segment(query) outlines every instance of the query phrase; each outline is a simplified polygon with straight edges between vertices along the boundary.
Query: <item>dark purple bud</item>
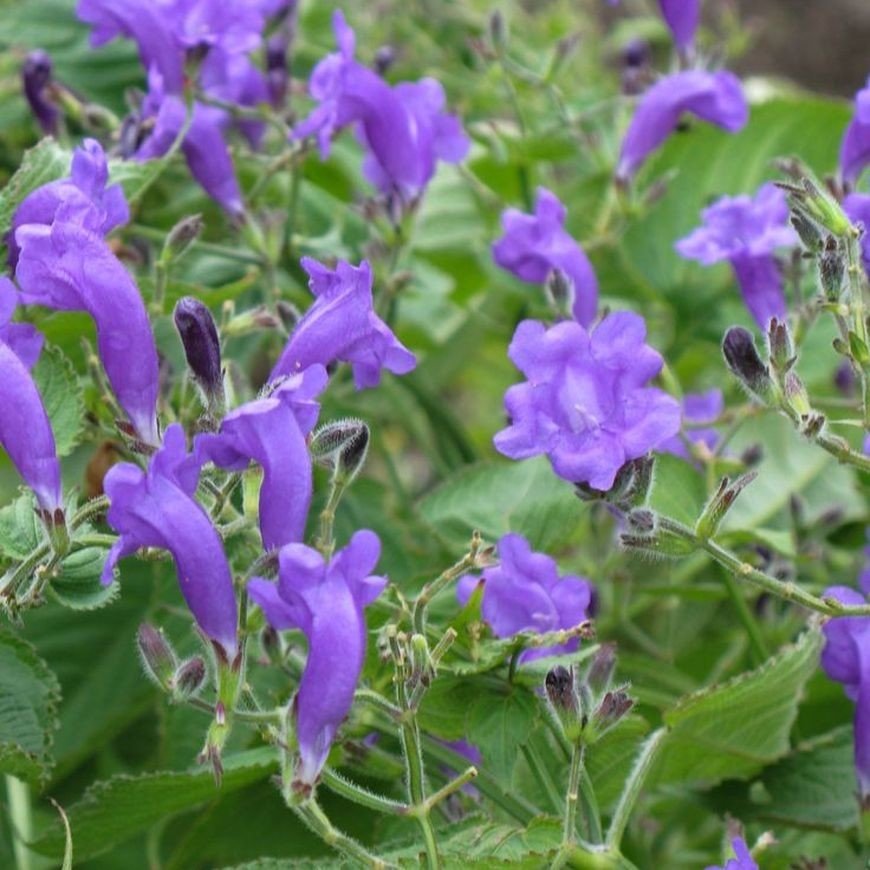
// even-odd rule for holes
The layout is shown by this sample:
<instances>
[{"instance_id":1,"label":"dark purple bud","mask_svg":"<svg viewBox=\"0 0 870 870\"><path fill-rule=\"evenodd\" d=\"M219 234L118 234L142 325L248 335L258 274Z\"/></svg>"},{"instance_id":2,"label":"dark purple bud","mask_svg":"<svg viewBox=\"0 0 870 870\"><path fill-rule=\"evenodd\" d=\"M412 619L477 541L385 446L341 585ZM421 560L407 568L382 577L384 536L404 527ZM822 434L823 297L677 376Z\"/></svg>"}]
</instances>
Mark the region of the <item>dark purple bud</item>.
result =
<instances>
[{"instance_id":1,"label":"dark purple bud","mask_svg":"<svg viewBox=\"0 0 870 870\"><path fill-rule=\"evenodd\" d=\"M204 222L200 214L194 214L181 219L170 231L166 239L163 250L162 259L176 261L182 257L201 234L204 227Z\"/></svg>"},{"instance_id":2,"label":"dark purple bud","mask_svg":"<svg viewBox=\"0 0 870 870\"><path fill-rule=\"evenodd\" d=\"M754 443L747 447L740 455L739 459L746 467L750 468L759 465L763 458L764 454L764 449L760 443Z\"/></svg>"},{"instance_id":3,"label":"dark purple bud","mask_svg":"<svg viewBox=\"0 0 870 870\"><path fill-rule=\"evenodd\" d=\"M370 429L361 419L349 418L344 420L324 424L313 434L310 445L312 456L317 463L333 469L334 475L342 474L348 484L361 469L365 461L370 440Z\"/></svg>"},{"instance_id":4,"label":"dark purple bud","mask_svg":"<svg viewBox=\"0 0 870 870\"><path fill-rule=\"evenodd\" d=\"M839 299L844 287L846 275L846 257L841 245L835 237L829 235L825 240L824 245L818 258L819 279L824 296L829 301L834 302Z\"/></svg>"},{"instance_id":5,"label":"dark purple bud","mask_svg":"<svg viewBox=\"0 0 870 870\"><path fill-rule=\"evenodd\" d=\"M628 68L635 69L647 65L650 60L650 50L649 45L645 40L639 39L632 39L623 48L621 57L623 65Z\"/></svg>"},{"instance_id":6,"label":"dark purple bud","mask_svg":"<svg viewBox=\"0 0 870 870\"><path fill-rule=\"evenodd\" d=\"M225 401L221 360L220 341L214 320L207 306L194 297L183 297L176 305L174 312L174 320L181 339L188 364L195 380L202 390L210 408L222 409Z\"/></svg>"},{"instance_id":7,"label":"dark purple bud","mask_svg":"<svg viewBox=\"0 0 870 870\"><path fill-rule=\"evenodd\" d=\"M274 107L279 108L286 102L289 82L288 69L288 33L284 29L266 41L266 71L270 102Z\"/></svg>"},{"instance_id":8,"label":"dark purple bud","mask_svg":"<svg viewBox=\"0 0 870 870\"><path fill-rule=\"evenodd\" d=\"M573 670L558 666L548 672L545 679L545 691L552 710L560 723L568 740L574 743L580 738L585 721L581 714L580 703L574 688L574 679Z\"/></svg>"},{"instance_id":9,"label":"dark purple bud","mask_svg":"<svg viewBox=\"0 0 870 870\"><path fill-rule=\"evenodd\" d=\"M634 704L634 700L622 689L606 692L592 717L592 725L596 739L600 737L614 726L627 714Z\"/></svg>"},{"instance_id":10,"label":"dark purple bud","mask_svg":"<svg viewBox=\"0 0 870 870\"><path fill-rule=\"evenodd\" d=\"M45 134L53 136L57 134L60 114L59 110L50 99L48 93L52 83L53 64L49 55L41 50L35 50L27 55L21 69L21 75L24 94L37 121Z\"/></svg>"},{"instance_id":11,"label":"dark purple bud","mask_svg":"<svg viewBox=\"0 0 870 870\"><path fill-rule=\"evenodd\" d=\"M741 476L732 482L728 477L723 477L716 492L704 509L696 524L695 533L702 539L709 538L716 533L720 524L738 496L757 476L757 472L750 472Z\"/></svg>"},{"instance_id":12,"label":"dark purple bud","mask_svg":"<svg viewBox=\"0 0 870 870\"><path fill-rule=\"evenodd\" d=\"M856 383L855 373L851 364L848 360L844 360L839 365L834 376L834 383L839 392L846 397L850 397L854 395Z\"/></svg>"},{"instance_id":13,"label":"dark purple bud","mask_svg":"<svg viewBox=\"0 0 870 870\"><path fill-rule=\"evenodd\" d=\"M161 688L168 690L172 683L177 665L177 659L171 646L161 631L147 623L143 623L139 628L137 635L137 645L146 674Z\"/></svg>"},{"instance_id":14,"label":"dark purple bud","mask_svg":"<svg viewBox=\"0 0 870 870\"><path fill-rule=\"evenodd\" d=\"M573 317L573 307L575 295L574 281L561 269L557 267L551 270L546 280L544 288L547 299L551 307L558 317L569 319Z\"/></svg>"},{"instance_id":15,"label":"dark purple bud","mask_svg":"<svg viewBox=\"0 0 870 870\"><path fill-rule=\"evenodd\" d=\"M727 364L731 371L744 385L747 389L763 401L767 401L773 386L768 370L758 354L753 337L749 331L741 327L731 327L726 333L721 347Z\"/></svg>"},{"instance_id":16,"label":"dark purple bud","mask_svg":"<svg viewBox=\"0 0 870 870\"><path fill-rule=\"evenodd\" d=\"M176 670L171 681L171 690L174 697L179 700L194 697L200 690L205 682L206 672L206 665L204 659L200 656L194 656L181 664Z\"/></svg>"},{"instance_id":17,"label":"dark purple bud","mask_svg":"<svg viewBox=\"0 0 870 870\"><path fill-rule=\"evenodd\" d=\"M784 373L790 370L796 361L793 342L787 323L781 319L774 317L769 321L768 336L769 355L771 366L777 372Z\"/></svg>"},{"instance_id":18,"label":"dark purple bud","mask_svg":"<svg viewBox=\"0 0 870 870\"><path fill-rule=\"evenodd\" d=\"M292 332L296 325L303 315L296 306L285 300L279 300L276 304L277 311L283 325L288 333Z\"/></svg>"},{"instance_id":19,"label":"dark purple bud","mask_svg":"<svg viewBox=\"0 0 870 870\"><path fill-rule=\"evenodd\" d=\"M823 245L823 236L818 226L805 215L800 212L796 212L791 215L790 222L807 250L813 253L817 252Z\"/></svg>"},{"instance_id":20,"label":"dark purple bud","mask_svg":"<svg viewBox=\"0 0 870 870\"><path fill-rule=\"evenodd\" d=\"M629 527L632 532L639 534L650 534L655 530L656 524L656 516L654 512L644 508L640 508L631 511L628 515L627 519Z\"/></svg>"},{"instance_id":21,"label":"dark purple bud","mask_svg":"<svg viewBox=\"0 0 870 870\"><path fill-rule=\"evenodd\" d=\"M616 665L616 645L611 643L601 645L595 654L586 676L586 682L592 692L598 694L607 690L611 682Z\"/></svg>"},{"instance_id":22,"label":"dark purple bud","mask_svg":"<svg viewBox=\"0 0 870 870\"><path fill-rule=\"evenodd\" d=\"M374 57L373 66L378 75L384 76L396 60L397 53L394 47L390 45L383 45L377 49Z\"/></svg>"}]
</instances>

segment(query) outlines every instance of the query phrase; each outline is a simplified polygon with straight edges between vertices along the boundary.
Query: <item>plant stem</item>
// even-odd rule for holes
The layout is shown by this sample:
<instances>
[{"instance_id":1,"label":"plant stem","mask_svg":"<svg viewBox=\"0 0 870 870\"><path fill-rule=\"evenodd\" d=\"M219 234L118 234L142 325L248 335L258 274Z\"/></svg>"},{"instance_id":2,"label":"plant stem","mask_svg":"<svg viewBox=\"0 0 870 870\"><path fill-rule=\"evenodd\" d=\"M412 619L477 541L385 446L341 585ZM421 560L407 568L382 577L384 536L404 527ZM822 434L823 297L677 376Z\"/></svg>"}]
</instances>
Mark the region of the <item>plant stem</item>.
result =
<instances>
[{"instance_id":1,"label":"plant stem","mask_svg":"<svg viewBox=\"0 0 870 870\"><path fill-rule=\"evenodd\" d=\"M110 505L109 497L104 495L92 499L88 501L79 508L74 515L69 525L71 529L75 529L94 517L106 511Z\"/></svg>"},{"instance_id":2,"label":"plant stem","mask_svg":"<svg viewBox=\"0 0 870 870\"><path fill-rule=\"evenodd\" d=\"M402 722L401 737L405 756L409 801L423 833L428 869L435 870L441 867L434 830L429 817L429 807L426 800L425 789L424 770L421 750L419 729L415 717L411 716L411 721Z\"/></svg>"},{"instance_id":3,"label":"plant stem","mask_svg":"<svg viewBox=\"0 0 870 870\"><path fill-rule=\"evenodd\" d=\"M326 561L330 559L335 548L334 527L335 512L347 485L346 480L340 475L335 474L331 480L327 501L319 516L320 526L317 546Z\"/></svg>"},{"instance_id":4,"label":"plant stem","mask_svg":"<svg viewBox=\"0 0 870 870\"><path fill-rule=\"evenodd\" d=\"M600 843L603 839L599 807L592 783L585 765L581 765L579 785L580 789L580 800L587 825L589 838L594 843Z\"/></svg>"},{"instance_id":5,"label":"plant stem","mask_svg":"<svg viewBox=\"0 0 870 870\"><path fill-rule=\"evenodd\" d=\"M436 805L463 787L477 777L478 772L476 767L471 766L426 799L425 806L427 812L431 811Z\"/></svg>"},{"instance_id":6,"label":"plant stem","mask_svg":"<svg viewBox=\"0 0 870 870\"><path fill-rule=\"evenodd\" d=\"M573 745L569 773L568 787L566 795L563 834L563 843L574 842L576 835L576 814L579 795L580 772L583 765L584 747L580 745Z\"/></svg>"},{"instance_id":7,"label":"plant stem","mask_svg":"<svg viewBox=\"0 0 870 870\"><path fill-rule=\"evenodd\" d=\"M305 824L327 844L348 857L370 868L384 868L392 866L368 852L363 846L342 832L335 828L314 798L310 798L299 804L290 803L290 807Z\"/></svg>"},{"instance_id":8,"label":"plant stem","mask_svg":"<svg viewBox=\"0 0 870 870\"><path fill-rule=\"evenodd\" d=\"M762 664L769 656L769 652L762 634L757 623L749 609L733 576L729 571L724 571L723 579L726 589L748 637L753 660L756 665Z\"/></svg>"},{"instance_id":9,"label":"plant stem","mask_svg":"<svg viewBox=\"0 0 870 870\"><path fill-rule=\"evenodd\" d=\"M425 635L426 621L426 611L431 600L450 583L475 566L477 555L481 545L480 533L475 532L468 552L457 562L434 580L425 585L414 602L412 612L412 622L415 632Z\"/></svg>"},{"instance_id":10,"label":"plant stem","mask_svg":"<svg viewBox=\"0 0 870 870\"><path fill-rule=\"evenodd\" d=\"M30 870L34 865L32 860L34 856L26 844L33 838L33 825L29 787L26 783L8 774L5 778L9 811L9 819L13 833L13 851L15 858L17 870Z\"/></svg>"},{"instance_id":11,"label":"plant stem","mask_svg":"<svg viewBox=\"0 0 870 870\"><path fill-rule=\"evenodd\" d=\"M325 767L321 774L323 783L332 791L353 802L382 813L398 815L407 815L409 810L407 805L387 798L367 790L348 780L329 767Z\"/></svg>"},{"instance_id":12,"label":"plant stem","mask_svg":"<svg viewBox=\"0 0 870 870\"><path fill-rule=\"evenodd\" d=\"M552 777L543 762L539 754L530 741L520 747L528 765L535 779L549 801L551 809L557 813L562 804L562 798L558 791Z\"/></svg>"},{"instance_id":13,"label":"plant stem","mask_svg":"<svg viewBox=\"0 0 870 870\"><path fill-rule=\"evenodd\" d=\"M618 849L627 824L657 753L667 734L667 729L662 727L651 734L644 743L615 809L606 838L606 845L612 849Z\"/></svg>"}]
</instances>

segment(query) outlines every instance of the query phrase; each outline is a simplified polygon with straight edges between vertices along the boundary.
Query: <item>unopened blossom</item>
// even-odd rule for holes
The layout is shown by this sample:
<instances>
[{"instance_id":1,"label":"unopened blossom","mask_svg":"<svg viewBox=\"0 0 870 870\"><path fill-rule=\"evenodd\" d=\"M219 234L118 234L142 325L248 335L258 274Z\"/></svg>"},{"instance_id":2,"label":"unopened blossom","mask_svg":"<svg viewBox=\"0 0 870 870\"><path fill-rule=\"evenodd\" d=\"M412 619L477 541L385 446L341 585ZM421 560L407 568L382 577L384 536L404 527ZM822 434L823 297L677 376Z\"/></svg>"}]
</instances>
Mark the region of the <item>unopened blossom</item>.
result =
<instances>
[{"instance_id":1,"label":"unopened blossom","mask_svg":"<svg viewBox=\"0 0 870 870\"><path fill-rule=\"evenodd\" d=\"M733 133L743 128L748 120L748 105L739 79L728 71L709 72L701 70L688 70L663 77L642 95L622 144L616 174L618 179L624 183L632 178L649 155L661 146L678 125L683 115L689 114Z\"/></svg>"},{"instance_id":2,"label":"unopened blossom","mask_svg":"<svg viewBox=\"0 0 870 870\"><path fill-rule=\"evenodd\" d=\"M720 417L724 408L724 400L721 390L715 388L701 393L690 393L685 395L681 403L682 409L682 436L678 434L660 445L658 450L668 452L686 459L690 458L683 436L692 444L704 444L711 452L718 441L719 433L712 426Z\"/></svg>"},{"instance_id":3,"label":"unopened blossom","mask_svg":"<svg viewBox=\"0 0 870 870\"><path fill-rule=\"evenodd\" d=\"M39 356L43 337L31 326L9 322L16 304L16 291L9 278L0 278L0 405L4 409L0 416L0 443L21 476L34 493L41 509L51 517L62 507L61 473L53 432L40 395L29 370Z\"/></svg>"},{"instance_id":4,"label":"unopened blossom","mask_svg":"<svg viewBox=\"0 0 870 870\"><path fill-rule=\"evenodd\" d=\"M366 643L366 628L363 609L378 597L387 582L385 578L372 575L380 555L380 541L372 531L364 530L355 533L345 548L337 552L327 564L318 552L301 544L289 544L280 550L278 584L257 577L248 583L248 594L263 610L270 625L277 630L300 628L308 640L308 656L293 706L300 759L295 774L294 786L306 792L315 785L337 731L350 710L364 660Z\"/></svg>"},{"instance_id":5,"label":"unopened blossom","mask_svg":"<svg viewBox=\"0 0 870 870\"><path fill-rule=\"evenodd\" d=\"M182 594L202 632L215 643L228 662L233 662L237 652L237 610L232 578L220 535L207 514L194 498L199 475L199 465L196 459L187 453L183 429L178 423L167 429L162 447L153 455L146 472L129 462L113 465L105 477L104 490L110 501L106 522L121 535L110 551L102 575L104 585L112 582L116 562L143 547L156 547L169 551L173 557Z\"/></svg>"},{"instance_id":6,"label":"unopened blossom","mask_svg":"<svg viewBox=\"0 0 870 870\"><path fill-rule=\"evenodd\" d=\"M363 171L367 178L385 194L397 196L401 202L408 203L415 199L428 183L434 173L437 161L459 162L466 156L470 144L457 117L444 112L445 98L440 82L427 78L415 83L402 83L392 86L354 59L355 36L341 12L337 9L333 16L333 28L339 51L327 56L314 68L309 83L309 94L319 105L294 130L294 138L316 136L323 159L328 156L332 137L343 128L353 125L367 150Z\"/></svg>"},{"instance_id":7,"label":"unopened blossom","mask_svg":"<svg viewBox=\"0 0 870 870\"><path fill-rule=\"evenodd\" d=\"M661 11L677 47L684 52L692 46L699 23L700 17L700 0L658 0Z\"/></svg>"},{"instance_id":8,"label":"unopened blossom","mask_svg":"<svg viewBox=\"0 0 870 870\"><path fill-rule=\"evenodd\" d=\"M870 617L836 617L829 620L823 627L826 643L821 655L821 664L828 677L842 684L846 694L855 704L854 735L854 758L860 798L864 807L870 807ZM827 589L824 595L832 597L848 605L862 605L867 603L863 593L845 586L835 586Z\"/></svg>"},{"instance_id":9,"label":"unopened blossom","mask_svg":"<svg viewBox=\"0 0 870 870\"><path fill-rule=\"evenodd\" d=\"M56 135L59 127L60 111L52 100L49 93L53 77L53 66L51 58L45 51L36 50L29 53L22 64L21 76L24 95L43 133L52 136Z\"/></svg>"},{"instance_id":10,"label":"unopened blossom","mask_svg":"<svg viewBox=\"0 0 870 870\"><path fill-rule=\"evenodd\" d=\"M842 203L843 209L851 222L854 224L861 223L865 230L860 239L862 263L866 272L870 275L870 194L853 193L846 196Z\"/></svg>"},{"instance_id":11,"label":"unopened blossom","mask_svg":"<svg viewBox=\"0 0 870 870\"><path fill-rule=\"evenodd\" d=\"M604 491L611 489L619 469L630 459L637 459L668 440L680 430L681 416L679 403L660 389L646 386L660 371L664 362L659 353L645 343L646 327L642 317L629 311L610 314L589 331L574 321L564 321L548 329L540 322L528 320L518 325L508 352L511 359L528 380L507 390L504 403L511 424L495 436L494 444L501 453L515 460L546 454L557 476Z\"/></svg>"},{"instance_id":12,"label":"unopened blossom","mask_svg":"<svg viewBox=\"0 0 870 870\"><path fill-rule=\"evenodd\" d=\"M705 870L758 870L758 866L752 857L745 841L742 837L734 837L731 841L731 846L735 857L727 860L724 866L712 865L708 866Z\"/></svg>"},{"instance_id":13,"label":"unopened blossom","mask_svg":"<svg viewBox=\"0 0 870 870\"><path fill-rule=\"evenodd\" d=\"M865 87L856 94L854 108L853 118L847 127L842 139L839 158L840 170L843 180L850 184L854 184L859 178L864 168L870 161L870 78Z\"/></svg>"},{"instance_id":14,"label":"unopened blossom","mask_svg":"<svg viewBox=\"0 0 870 870\"><path fill-rule=\"evenodd\" d=\"M416 358L395 336L374 311L372 292L372 271L368 262L364 261L357 267L340 260L332 270L310 257L301 259L301 266L309 276L309 287L316 298L294 329L270 376L270 380L297 373L314 364L328 365L336 361L351 363L357 390L377 386L383 368L395 374L405 374L416 366Z\"/></svg>"},{"instance_id":15,"label":"unopened blossom","mask_svg":"<svg viewBox=\"0 0 870 870\"><path fill-rule=\"evenodd\" d=\"M497 543L499 565L484 569L482 579L472 575L462 577L457 587L457 596L462 604L466 603L479 582L483 582L482 617L497 637L506 638L523 631L543 633L573 628L587 620L594 595L594 587L587 579L573 575L560 576L556 561L545 554L533 552L528 542L521 535L510 533L503 536ZM561 645L526 650L521 657L521 661L571 652L578 648L579 641L576 637Z\"/></svg>"},{"instance_id":16,"label":"unopened blossom","mask_svg":"<svg viewBox=\"0 0 870 870\"><path fill-rule=\"evenodd\" d=\"M555 194L542 187L537 190L534 214L530 215L515 209L508 209L502 215L503 236L493 244L492 252L496 263L522 280L533 283L543 284L555 269L560 270L571 283L573 292L573 313L576 320L587 327L597 314L598 284L594 270L582 248L565 229L566 210Z\"/></svg>"},{"instance_id":17,"label":"unopened blossom","mask_svg":"<svg viewBox=\"0 0 870 870\"><path fill-rule=\"evenodd\" d=\"M771 317L784 318L787 313L781 271L774 255L775 249L796 245L799 239L789 223L789 209L783 192L773 184L764 184L754 195L724 196L702 211L702 225L676 244L676 250L684 257L709 265L725 260L730 263L737 279L745 304L761 329L765 331Z\"/></svg>"},{"instance_id":18,"label":"unopened blossom","mask_svg":"<svg viewBox=\"0 0 870 870\"><path fill-rule=\"evenodd\" d=\"M225 416L217 433L207 433L197 436L195 451L200 462L211 461L225 469L243 472L253 460L263 468L263 477L259 499L259 520L264 549L269 550L303 539L312 493L312 460L305 440L316 421L319 405L313 400L325 387L328 377L323 366L315 365L281 382L270 396L246 403Z\"/></svg>"},{"instance_id":19,"label":"unopened blossom","mask_svg":"<svg viewBox=\"0 0 870 870\"><path fill-rule=\"evenodd\" d=\"M188 366L196 383L200 388L210 404L223 404L224 391L220 341L214 319L208 307L198 299L188 296L178 300L173 313L173 318L183 346Z\"/></svg>"}]
</instances>

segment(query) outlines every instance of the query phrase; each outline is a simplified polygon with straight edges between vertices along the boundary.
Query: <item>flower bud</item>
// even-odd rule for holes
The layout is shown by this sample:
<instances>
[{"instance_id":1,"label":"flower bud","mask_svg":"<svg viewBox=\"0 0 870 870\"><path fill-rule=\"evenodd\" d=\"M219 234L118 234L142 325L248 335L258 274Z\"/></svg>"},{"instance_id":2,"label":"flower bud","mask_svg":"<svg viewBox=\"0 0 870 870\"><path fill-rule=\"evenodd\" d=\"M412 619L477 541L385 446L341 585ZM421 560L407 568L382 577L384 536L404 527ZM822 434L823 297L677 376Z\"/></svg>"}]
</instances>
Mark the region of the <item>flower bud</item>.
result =
<instances>
[{"instance_id":1,"label":"flower bud","mask_svg":"<svg viewBox=\"0 0 870 870\"><path fill-rule=\"evenodd\" d=\"M790 221L792 226L795 230L805 247L812 253L816 253L823 246L823 236L820 230L816 224L801 213L797 212L791 215Z\"/></svg>"},{"instance_id":2,"label":"flower bud","mask_svg":"<svg viewBox=\"0 0 870 870\"><path fill-rule=\"evenodd\" d=\"M384 76L393 65L396 59L397 53L394 47L390 45L382 45L375 52L373 64L375 70L379 75Z\"/></svg>"},{"instance_id":3,"label":"flower bud","mask_svg":"<svg viewBox=\"0 0 870 870\"><path fill-rule=\"evenodd\" d=\"M544 286L545 295L550 306L558 317L569 319L573 317L573 308L575 296L575 290L573 280L561 269L555 268L550 271Z\"/></svg>"},{"instance_id":4,"label":"flower bud","mask_svg":"<svg viewBox=\"0 0 870 870\"><path fill-rule=\"evenodd\" d=\"M370 438L370 432L366 423L356 418L349 418L325 424L317 429L312 436L310 446L312 456L316 462L332 469L335 475L343 475L347 483L351 482L361 469L366 459Z\"/></svg>"},{"instance_id":5,"label":"flower bud","mask_svg":"<svg viewBox=\"0 0 870 870\"><path fill-rule=\"evenodd\" d=\"M725 334L722 347L726 362L731 371L744 385L752 393L764 402L768 401L773 389L773 384L767 368L762 361L757 351L753 337L747 330L741 327L731 327Z\"/></svg>"},{"instance_id":6,"label":"flower bud","mask_svg":"<svg viewBox=\"0 0 870 870\"><path fill-rule=\"evenodd\" d=\"M580 737L585 724L582 720L579 700L575 691L573 670L560 666L556 666L547 673L545 680L545 691L551 708L562 727L566 737L570 742L575 743Z\"/></svg>"},{"instance_id":7,"label":"flower bud","mask_svg":"<svg viewBox=\"0 0 870 870\"><path fill-rule=\"evenodd\" d=\"M170 690L177 666L177 658L172 648L160 630L147 623L142 623L139 628L137 635L137 645L146 674L160 687L166 690Z\"/></svg>"},{"instance_id":8,"label":"flower bud","mask_svg":"<svg viewBox=\"0 0 870 870\"><path fill-rule=\"evenodd\" d=\"M835 236L828 236L825 241L824 246L818 258L819 279L824 296L828 301L835 302L839 299L845 284L846 270L846 259L841 246Z\"/></svg>"},{"instance_id":9,"label":"flower bud","mask_svg":"<svg viewBox=\"0 0 870 870\"><path fill-rule=\"evenodd\" d=\"M280 108L285 104L289 85L288 64L289 34L285 28L281 28L281 30L266 41L266 71L270 102L274 108Z\"/></svg>"},{"instance_id":10,"label":"flower bud","mask_svg":"<svg viewBox=\"0 0 870 870\"><path fill-rule=\"evenodd\" d=\"M176 261L180 259L200 236L204 227L204 222L200 214L194 214L184 218L174 225L167 236L163 247L162 259Z\"/></svg>"},{"instance_id":11,"label":"flower bud","mask_svg":"<svg viewBox=\"0 0 870 870\"><path fill-rule=\"evenodd\" d=\"M600 646L594 656L586 676L586 682L592 692L598 694L607 690L611 682L616 665L616 645L612 643L605 643Z\"/></svg>"},{"instance_id":12,"label":"flower bud","mask_svg":"<svg viewBox=\"0 0 870 870\"><path fill-rule=\"evenodd\" d=\"M656 524L656 516L654 512L644 508L640 508L631 511L628 515L627 520L631 531L640 534L649 534L654 531Z\"/></svg>"},{"instance_id":13,"label":"flower bud","mask_svg":"<svg viewBox=\"0 0 870 870\"><path fill-rule=\"evenodd\" d=\"M811 414L812 410L809 400L809 397L805 386L795 372L788 372L784 380L784 391L786 403L798 414L802 416Z\"/></svg>"},{"instance_id":14,"label":"flower bud","mask_svg":"<svg viewBox=\"0 0 870 870\"><path fill-rule=\"evenodd\" d=\"M209 410L222 413L225 402L221 357L220 342L214 320L208 308L200 301L192 297L183 297L176 305L174 312L174 320L183 345L188 365L196 382L204 394Z\"/></svg>"},{"instance_id":15,"label":"flower bud","mask_svg":"<svg viewBox=\"0 0 870 870\"><path fill-rule=\"evenodd\" d=\"M738 496L757 476L757 472L749 472L731 482L728 477L723 477L717 490L704 509L696 524L695 532L701 539L708 539L715 534L724 518Z\"/></svg>"},{"instance_id":16,"label":"flower bud","mask_svg":"<svg viewBox=\"0 0 870 870\"><path fill-rule=\"evenodd\" d=\"M53 66L50 56L44 51L36 50L29 53L22 64L21 72L22 84L25 97L38 123L44 134L54 136L58 132L60 112L49 96L53 75Z\"/></svg>"},{"instance_id":17,"label":"flower bud","mask_svg":"<svg viewBox=\"0 0 870 870\"><path fill-rule=\"evenodd\" d=\"M634 701L623 688L606 692L592 716L591 723L591 729L594 741L601 737L618 723L630 710L634 705Z\"/></svg>"},{"instance_id":18,"label":"flower bud","mask_svg":"<svg viewBox=\"0 0 870 870\"><path fill-rule=\"evenodd\" d=\"M176 670L171 680L171 689L173 697L179 700L190 698L198 694L205 681L206 673L206 667L204 659L200 656L194 656L181 664Z\"/></svg>"},{"instance_id":19,"label":"flower bud","mask_svg":"<svg viewBox=\"0 0 870 870\"><path fill-rule=\"evenodd\" d=\"M769 322L768 336L769 354L771 366L775 371L783 373L791 369L796 361L791 335L786 322L774 317Z\"/></svg>"}]
</instances>

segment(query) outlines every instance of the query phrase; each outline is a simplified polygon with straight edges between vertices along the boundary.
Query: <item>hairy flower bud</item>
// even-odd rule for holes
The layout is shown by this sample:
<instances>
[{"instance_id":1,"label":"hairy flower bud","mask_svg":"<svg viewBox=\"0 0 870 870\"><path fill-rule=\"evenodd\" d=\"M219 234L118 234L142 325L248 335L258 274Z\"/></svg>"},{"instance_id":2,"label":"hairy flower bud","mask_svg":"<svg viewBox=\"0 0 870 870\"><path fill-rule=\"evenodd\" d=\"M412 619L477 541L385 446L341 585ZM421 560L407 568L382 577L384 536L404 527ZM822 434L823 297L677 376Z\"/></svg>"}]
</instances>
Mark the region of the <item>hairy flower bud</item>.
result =
<instances>
[{"instance_id":1,"label":"hairy flower bud","mask_svg":"<svg viewBox=\"0 0 870 870\"><path fill-rule=\"evenodd\" d=\"M732 372L744 385L752 393L764 402L768 401L773 385L767 368L760 358L751 333L742 327L731 327L726 333L722 346L726 362Z\"/></svg>"},{"instance_id":2,"label":"hairy flower bud","mask_svg":"<svg viewBox=\"0 0 870 870\"><path fill-rule=\"evenodd\" d=\"M181 258L202 233L204 226L204 222L200 214L195 214L186 217L177 222L167 235L163 251L163 258L175 261Z\"/></svg>"},{"instance_id":3,"label":"hairy flower bud","mask_svg":"<svg viewBox=\"0 0 870 870\"><path fill-rule=\"evenodd\" d=\"M627 693L624 688L606 692L600 702L591 719L591 729L595 739L599 738L612 728L627 714L634 705L634 701Z\"/></svg>"},{"instance_id":4,"label":"hairy flower bud","mask_svg":"<svg viewBox=\"0 0 870 870\"><path fill-rule=\"evenodd\" d=\"M21 72L22 84L25 97L38 123L44 134L54 136L58 131L60 112L47 94L52 84L53 65L50 56L45 52L38 49L29 53L22 64Z\"/></svg>"},{"instance_id":5,"label":"hairy flower bud","mask_svg":"<svg viewBox=\"0 0 870 870\"><path fill-rule=\"evenodd\" d=\"M181 664L176 670L171 679L171 688L173 696L180 700L196 696L205 682L206 672L206 665L204 659L200 656L194 656Z\"/></svg>"},{"instance_id":6,"label":"hairy flower bud","mask_svg":"<svg viewBox=\"0 0 870 870\"><path fill-rule=\"evenodd\" d=\"M562 269L555 267L550 271L544 286L545 294L550 305L557 316L564 318L571 318L575 295L574 282Z\"/></svg>"},{"instance_id":7,"label":"hairy flower bud","mask_svg":"<svg viewBox=\"0 0 870 870\"><path fill-rule=\"evenodd\" d=\"M616 665L616 645L612 643L601 644L596 652L586 675L586 682L592 692L597 694L607 690L611 682Z\"/></svg>"},{"instance_id":8,"label":"hairy flower bud","mask_svg":"<svg viewBox=\"0 0 870 870\"><path fill-rule=\"evenodd\" d=\"M551 708L562 727L566 737L572 743L576 742L581 737L584 724L579 700L575 691L573 670L560 666L556 666L547 673L545 680L545 690Z\"/></svg>"},{"instance_id":9,"label":"hairy flower bud","mask_svg":"<svg viewBox=\"0 0 870 870\"><path fill-rule=\"evenodd\" d=\"M146 674L161 688L168 691L173 682L177 666L176 656L171 646L161 631L147 623L142 623L139 628L137 635L137 645Z\"/></svg>"},{"instance_id":10,"label":"hairy flower bud","mask_svg":"<svg viewBox=\"0 0 870 870\"><path fill-rule=\"evenodd\" d=\"M699 538L705 539L713 536L727 513L742 490L752 482L757 476L757 472L749 472L732 481L727 477L723 477L717 490L704 509L696 524L695 531Z\"/></svg>"},{"instance_id":11,"label":"hairy flower bud","mask_svg":"<svg viewBox=\"0 0 870 870\"><path fill-rule=\"evenodd\" d=\"M769 355L771 366L777 372L784 373L791 369L796 361L793 342L787 323L783 320L774 317L769 321L768 336Z\"/></svg>"},{"instance_id":12,"label":"hairy flower bud","mask_svg":"<svg viewBox=\"0 0 870 870\"><path fill-rule=\"evenodd\" d=\"M844 288L846 273L846 258L841 245L834 236L828 236L818 258L819 279L824 297L832 303L838 300Z\"/></svg>"},{"instance_id":13,"label":"hairy flower bud","mask_svg":"<svg viewBox=\"0 0 870 870\"><path fill-rule=\"evenodd\" d=\"M202 390L210 410L222 410L225 400L221 359L220 341L214 320L207 306L193 297L183 297L176 305L174 312L174 320L182 342L188 365L196 382Z\"/></svg>"},{"instance_id":14,"label":"hairy flower bud","mask_svg":"<svg viewBox=\"0 0 870 870\"><path fill-rule=\"evenodd\" d=\"M798 235L807 250L813 253L817 252L823 245L823 236L819 228L816 224L803 214L799 212L794 212L790 218L790 223Z\"/></svg>"},{"instance_id":15,"label":"hairy flower bud","mask_svg":"<svg viewBox=\"0 0 870 870\"><path fill-rule=\"evenodd\" d=\"M348 483L359 473L366 459L370 438L370 431L366 423L356 418L349 418L322 425L313 435L310 444L311 454L316 462L333 470L334 474L342 474Z\"/></svg>"}]
</instances>

